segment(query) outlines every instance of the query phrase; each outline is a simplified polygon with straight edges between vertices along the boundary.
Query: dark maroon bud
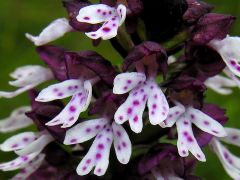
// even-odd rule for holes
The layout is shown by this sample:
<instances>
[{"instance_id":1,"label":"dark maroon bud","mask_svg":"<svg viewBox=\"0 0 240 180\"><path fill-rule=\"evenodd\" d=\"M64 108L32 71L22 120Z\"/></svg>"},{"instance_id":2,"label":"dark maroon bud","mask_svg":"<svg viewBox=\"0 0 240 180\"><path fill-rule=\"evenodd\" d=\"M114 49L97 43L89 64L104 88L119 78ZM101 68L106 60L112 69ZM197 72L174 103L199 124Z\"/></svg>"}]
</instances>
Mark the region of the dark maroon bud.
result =
<instances>
[{"instance_id":1,"label":"dark maroon bud","mask_svg":"<svg viewBox=\"0 0 240 180\"><path fill-rule=\"evenodd\" d=\"M187 0L188 8L186 12L184 13L183 18L184 22L188 25L192 25L194 23L205 14L210 12L214 7L213 6L206 3L202 1L194 0Z\"/></svg>"},{"instance_id":2,"label":"dark maroon bud","mask_svg":"<svg viewBox=\"0 0 240 180\"><path fill-rule=\"evenodd\" d=\"M226 37L229 32L230 28L235 20L236 18L233 16L221 14L209 13L210 14L205 14L204 16L200 18L198 22L194 28L192 34L193 35L192 40L196 43L202 45L204 45L210 42L211 40L216 39L222 39Z\"/></svg>"}]
</instances>

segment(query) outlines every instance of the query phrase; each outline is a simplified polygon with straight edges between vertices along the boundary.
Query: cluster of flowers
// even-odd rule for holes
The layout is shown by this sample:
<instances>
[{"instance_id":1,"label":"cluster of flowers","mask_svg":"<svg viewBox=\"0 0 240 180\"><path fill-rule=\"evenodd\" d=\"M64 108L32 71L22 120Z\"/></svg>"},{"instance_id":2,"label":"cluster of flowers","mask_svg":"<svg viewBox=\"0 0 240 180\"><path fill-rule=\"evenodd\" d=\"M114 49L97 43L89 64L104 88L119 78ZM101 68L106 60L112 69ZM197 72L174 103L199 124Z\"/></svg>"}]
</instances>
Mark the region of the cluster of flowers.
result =
<instances>
[{"instance_id":1,"label":"cluster of flowers","mask_svg":"<svg viewBox=\"0 0 240 180\"><path fill-rule=\"evenodd\" d=\"M61 18L54 21L50 24L37 36L26 34L27 38L35 44L40 57L49 66L29 65L20 67L10 74L16 81L9 81L11 85L19 88L13 92L0 92L0 96L6 98L12 98L24 92L28 91L31 102L31 107L21 107L14 111L11 116L0 122L0 131L6 133L35 124L40 132L24 132L11 137L1 144L0 149L4 151L14 151L18 156L15 160L0 164L0 169L6 171L22 169L13 179L39 178L52 175L61 179L71 179L83 176L84 179L93 178L90 172L94 169L93 174L110 179L118 178L135 179L143 178L148 179L199 179L192 175L193 165L200 161L207 161L202 148L208 145L218 157L227 173L234 179L240 179L240 159L231 153L220 141L240 146L240 130L232 128L223 127L227 120L224 110L215 105L204 103L204 93L208 87L223 95L231 94L231 88L240 86L237 76L240 76L240 53L237 49L240 45L240 38L228 36L228 32L236 17L209 12L214 8L210 5L196 0L165 0L154 3L146 0L103 0L98 4L91 4L86 0L72 0L63 2L69 14L69 19ZM123 57L124 61L119 67L115 67L107 60L97 53L92 51L72 52L60 47L46 44L61 37L65 34L73 31L83 32L97 45L103 40L109 40L117 52ZM49 86L39 92L33 88L48 80L57 80L61 82ZM112 144L114 148L117 159L123 166L109 158ZM159 44L170 41L175 43L173 47L165 48ZM65 106L61 100L69 97L72 99ZM176 36L181 36L182 41L178 42L171 40ZM82 143L95 138L89 149L89 143ZM130 49L121 39L126 38ZM173 54L179 57L174 59ZM111 168L107 171L110 162Z\"/></svg>"}]
</instances>

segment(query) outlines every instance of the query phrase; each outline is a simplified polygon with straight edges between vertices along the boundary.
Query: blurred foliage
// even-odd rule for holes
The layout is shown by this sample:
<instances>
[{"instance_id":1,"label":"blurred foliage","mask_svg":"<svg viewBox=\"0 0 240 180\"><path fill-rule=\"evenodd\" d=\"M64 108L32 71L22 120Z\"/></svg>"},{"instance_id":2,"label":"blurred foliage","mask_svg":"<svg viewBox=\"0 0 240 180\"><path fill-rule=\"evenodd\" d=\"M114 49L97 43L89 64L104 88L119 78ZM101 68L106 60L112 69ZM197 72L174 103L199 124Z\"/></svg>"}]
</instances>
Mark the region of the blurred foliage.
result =
<instances>
[{"instance_id":1,"label":"blurred foliage","mask_svg":"<svg viewBox=\"0 0 240 180\"><path fill-rule=\"evenodd\" d=\"M8 0L6 1L2 0L0 3L0 74L0 90L14 90L7 83L11 78L7 75L17 67L29 64L43 64L35 51L35 47L25 38L24 34L27 32L37 35L48 23L57 18L67 16L65 9L63 8L60 0L36 0L32 1L26 0ZM70 33L53 43L67 48L67 49L76 51L83 50L95 50L105 57L110 60L113 64L120 61L121 57L116 53L108 42L102 42L99 47L93 47L90 40L85 37L82 33ZM206 96L208 102L217 104L226 109L230 120L227 125L240 128L238 121L240 121L239 112L239 101L240 97L239 93L239 89L235 89L233 94L229 96L221 96L211 91L207 92ZM213 180L211 179L225 180L230 179L226 174L218 160L214 154L208 150L206 150L207 163L199 163L197 170L197 174L198 174L206 179ZM239 19L235 24L232 30L232 35L238 35L240 31L240 9L240 1L234 0L205 0L208 2L216 6L214 12L217 12L231 14L238 17ZM8 116L11 111L17 107L30 104L26 93L13 99L0 99L0 119ZM0 162L8 161L15 156L11 153L4 153L0 152ZM3 180L8 179L14 174L11 172L0 172L0 179ZM9 134L0 134L0 141L1 142L12 134L14 133ZM239 150L235 149L236 154Z\"/></svg>"}]
</instances>

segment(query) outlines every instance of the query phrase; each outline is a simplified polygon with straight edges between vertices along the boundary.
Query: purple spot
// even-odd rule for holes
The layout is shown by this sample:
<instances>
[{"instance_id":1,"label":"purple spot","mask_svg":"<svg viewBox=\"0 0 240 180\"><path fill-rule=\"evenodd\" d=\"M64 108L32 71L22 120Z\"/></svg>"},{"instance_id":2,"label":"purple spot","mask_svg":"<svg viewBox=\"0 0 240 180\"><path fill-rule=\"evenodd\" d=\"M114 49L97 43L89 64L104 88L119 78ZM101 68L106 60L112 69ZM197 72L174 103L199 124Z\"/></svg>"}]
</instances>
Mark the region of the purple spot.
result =
<instances>
[{"instance_id":1,"label":"purple spot","mask_svg":"<svg viewBox=\"0 0 240 180\"><path fill-rule=\"evenodd\" d=\"M184 121L184 125L188 125L190 123L188 121Z\"/></svg>"},{"instance_id":2,"label":"purple spot","mask_svg":"<svg viewBox=\"0 0 240 180\"><path fill-rule=\"evenodd\" d=\"M154 103L152 106L153 109L156 109L157 107L156 103L155 105Z\"/></svg>"},{"instance_id":3,"label":"purple spot","mask_svg":"<svg viewBox=\"0 0 240 180\"><path fill-rule=\"evenodd\" d=\"M155 113L155 111L151 111L151 115L154 115Z\"/></svg>"},{"instance_id":4,"label":"purple spot","mask_svg":"<svg viewBox=\"0 0 240 180\"><path fill-rule=\"evenodd\" d=\"M105 16L107 13L105 11L101 14Z\"/></svg>"},{"instance_id":5,"label":"purple spot","mask_svg":"<svg viewBox=\"0 0 240 180\"><path fill-rule=\"evenodd\" d=\"M81 169L84 171L88 168L85 166Z\"/></svg>"},{"instance_id":6,"label":"purple spot","mask_svg":"<svg viewBox=\"0 0 240 180\"><path fill-rule=\"evenodd\" d=\"M192 137L188 136L187 138L188 142L193 142L193 141Z\"/></svg>"},{"instance_id":7,"label":"purple spot","mask_svg":"<svg viewBox=\"0 0 240 180\"><path fill-rule=\"evenodd\" d=\"M103 136L101 134L96 137L99 139Z\"/></svg>"},{"instance_id":8,"label":"purple spot","mask_svg":"<svg viewBox=\"0 0 240 180\"><path fill-rule=\"evenodd\" d=\"M171 114L169 114L168 117L171 118L174 116Z\"/></svg>"},{"instance_id":9,"label":"purple spot","mask_svg":"<svg viewBox=\"0 0 240 180\"><path fill-rule=\"evenodd\" d=\"M117 25L114 23L113 26L114 27Z\"/></svg>"},{"instance_id":10,"label":"purple spot","mask_svg":"<svg viewBox=\"0 0 240 180\"><path fill-rule=\"evenodd\" d=\"M111 19L114 21L117 19L115 17Z\"/></svg>"},{"instance_id":11,"label":"purple spot","mask_svg":"<svg viewBox=\"0 0 240 180\"><path fill-rule=\"evenodd\" d=\"M206 125L207 125L211 124L207 121L204 121L205 126Z\"/></svg>"},{"instance_id":12,"label":"purple spot","mask_svg":"<svg viewBox=\"0 0 240 180\"><path fill-rule=\"evenodd\" d=\"M73 143L77 142L77 139L75 138L73 139L71 139L70 142Z\"/></svg>"},{"instance_id":13,"label":"purple spot","mask_svg":"<svg viewBox=\"0 0 240 180\"><path fill-rule=\"evenodd\" d=\"M18 147L18 144L15 144L10 147L14 148Z\"/></svg>"},{"instance_id":14,"label":"purple spot","mask_svg":"<svg viewBox=\"0 0 240 180\"><path fill-rule=\"evenodd\" d=\"M182 152L185 156L186 152L184 149Z\"/></svg>"},{"instance_id":15,"label":"purple spot","mask_svg":"<svg viewBox=\"0 0 240 180\"><path fill-rule=\"evenodd\" d=\"M236 65L236 62L234 60L232 60L230 61L231 65L234 65L232 66Z\"/></svg>"},{"instance_id":16,"label":"purple spot","mask_svg":"<svg viewBox=\"0 0 240 180\"><path fill-rule=\"evenodd\" d=\"M135 116L133 120L135 122L139 121L138 120L138 116Z\"/></svg>"},{"instance_id":17,"label":"purple spot","mask_svg":"<svg viewBox=\"0 0 240 180\"><path fill-rule=\"evenodd\" d=\"M152 89L154 89L154 86L149 87Z\"/></svg>"},{"instance_id":18,"label":"purple spot","mask_svg":"<svg viewBox=\"0 0 240 180\"><path fill-rule=\"evenodd\" d=\"M60 97L63 96L63 93L61 92L56 95Z\"/></svg>"},{"instance_id":19,"label":"purple spot","mask_svg":"<svg viewBox=\"0 0 240 180\"><path fill-rule=\"evenodd\" d=\"M89 164L91 163L91 159L87 159L86 163Z\"/></svg>"},{"instance_id":20,"label":"purple spot","mask_svg":"<svg viewBox=\"0 0 240 180\"><path fill-rule=\"evenodd\" d=\"M238 136L237 135L233 135L232 138L232 140L237 140L238 138Z\"/></svg>"},{"instance_id":21,"label":"purple spot","mask_svg":"<svg viewBox=\"0 0 240 180\"><path fill-rule=\"evenodd\" d=\"M85 131L88 133L91 132L91 128L87 128Z\"/></svg>"},{"instance_id":22,"label":"purple spot","mask_svg":"<svg viewBox=\"0 0 240 180\"><path fill-rule=\"evenodd\" d=\"M68 121L73 121L74 119L74 117L72 117L68 119L70 120Z\"/></svg>"},{"instance_id":23,"label":"purple spot","mask_svg":"<svg viewBox=\"0 0 240 180\"><path fill-rule=\"evenodd\" d=\"M29 139L30 138L26 137L24 138L23 139L24 143L25 142L29 141Z\"/></svg>"},{"instance_id":24,"label":"purple spot","mask_svg":"<svg viewBox=\"0 0 240 180\"><path fill-rule=\"evenodd\" d=\"M23 156L21 157L23 161L27 161L28 159L28 157L27 156Z\"/></svg>"},{"instance_id":25,"label":"purple spot","mask_svg":"<svg viewBox=\"0 0 240 180\"><path fill-rule=\"evenodd\" d=\"M194 114L192 114L190 115L193 120L195 118Z\"/></svg>"},{"instance_id":26,"label":"purple spot","mask_svg":"<svg viewBox=\"0 0 240 180\"><path fill-rule=\"evenodd\" d=\"M58 92L60 90L56 88L53 89L54 92Z\"/></svg>"},{"instance_id":27,"label":"purple spot","mask_svg":"<svg viewBox=\"0 0 240 180\"><path fill-rule=\"evenodd\" d=\"M143 99L141 100L144 101L145 101L147 97L147 95L144 95Z\"/></svg>"},{"instance_id":28,"label":"purple spot","mask_svg":"<svg viewBox=\"0 0 240 180\"><path fill-rule=\"evenodd\" d=\"M98 149L102 150L103 148L104 150L104 145L102 144L98 144Z\"/></svg>"},{"instance_id":29,"label":"purple spot","mask_svg":"<svg viewBox=\"0 0 240 180\"><path fill-rule=\"evenodd\" d=\"M102 171L100 167L97 171L99 173Z\"/></svg>"},{"instance_id":30,"label":"purple spot","mask_svg":"<svg viewBox=\"0 0 240 180\"><path fill-rule=\"evenodd\" d=\"M127 111L128 114L131 114L132 112L132 108L128 108Z\"/></svg>"},{"instance_id":31,"label":"purple spot","mask_svg":"<svg viewBox=\"0 0 240 180\"><path fill-rule=\"evenodd\" d=\"M178 115L179 113L179 111L176 111L175 114Z\"/></svg>"},{"instance_id":32,"label":"purple spot","mask_svg":"<svg viewBox=\"0 0 240 180\"><path fill-rule=\"evenodd\" d=\"M115 133L119 136L117 137L121 137L121 133L122 132L118 131Z\"/></svg>"},{"instance_id":33,"label":"purple spot","mask_svg":"<svg viewBox=\"0 0 240 180\"><path fill-rule=\"evenodd\" d=\"M100 13L101 11L101 9L97 9L97 12Z\"/></svg>"},{"instance_id":34,"label":"purple spot","mask_svg":"<svg viewBox=\"0 0 240 180\"><path fill-rule=\"evenodd\" d=\"M197 154L197 157L200 158L201 158L201 155Z\"/></svg>"},{"instance_id":35,"label":"purple spot","mask_svg":"<svg viewBox=\"0 0 240 180\"><path fill-rule=\"evenodd\" d=\"M103 156L99 153L96 154L96 159L99 159Z\"/></svg>"},{"instance_id":36,"label":"purple spot","mask_svg":"<svg viewBox=\"0 0 240 180\"><path fill-rule=\"evenodd\" d=\"M70 112L75 112L76 110L77 109L73 106L70 106L69 108Z\"/></svg>"},{"instance_id":37,"label":"purple spot","mask_svg":"<svg viewBox=\"0 0 240 180\"><path fill-rule=\"evenodd\" d=\"M113 14L111 13L113 12L109 11L109 15Z\"/></svg>"},{"instance_id":38,"label":"purple spot","mask_svg":"<svg viewBox=\"0 0 240 180\"><path fill-rule=\"evenodd\" d=\"M121 149L121 146L119 144L117 148L120 152Z\"/></svg>"},{"instance_id":39,"label":"purple spot","mask_svg":"<svg viewBox=\"0 0 240 180\"><path fill-rule=\"evenodd\" d=\"M134 106L137 106L141 103L137 100L134 100L133 103Z\"/></svg>"},{"instance_id":40,"label":"purple spot","mask_svg":"<svg viewBox=\"0 0 240 180\"><path fill-rule=\"evenodd\" d=\"M212 131L213 133L218 134L220 132L213 130Z\"/></svg>"},{"instance_id":41,"label":"purple spot","mask_svg":"<svg viewBox=\"0 0 240 180\"><path fill-rule=\"evenodd\" d=\"M85 17L82 19L86 20L90 20L90 18L89 17Z\"/></svg>"},{"instance_id":42,"label":"purple spot","mask_svg":"<svg viewBox=\"0 0 240 180\"><path fill-rule=\"evenodd\" d=\"M95 128L96 129L100 129L100 125L96 125Z\"/></svg>"},{"instance_id":43,"label":"purple spot","mask_svg":"<svg viewBox=\"0 0 240 180\"><path fill-rule=\"evenodd\" d=\"M74 88L77 89L78 89L78 85L75 85Z\"/></svg>"},{"instance_id":44,"label":"purple spot","mask_svg":"<svg viewBox=\"0 0 240 180\"><path fill-rule=\"evenodd\" d=\"M127 80L127 83L130 84L132 83L132 80Z\"/></svg>"},{"instance_id":45,"label":"purple spot","mask_svg":"<svg viewBox=\"0 0 240 180\"><path fill-rule=\"evenodd\" d=\"M125 142L122 142L122 146L125 148L127 145Z\"/></svg>"},{"instance_id":46,"label":"purple spot","mask_svg":"<svg viewBox=\"0 0 240 180\"><path fill-rule=\"evenodd\" d=\"M157 99L158 97L157 93L156 95L155 93L154 98Z\"/></svg>"},{"instance_id":47,"label":"purple spot","mask_svg":"<svg viewBox=\"0 0 240 180\"><path fill-rule=\"evenodd\" d=\"M105 32L106 32L106 33L111 31L111 29L107 27L105 27L101 30Z\"/></svg>"},{"instance_id":48,"label":"purple spot","mask_svg":"<svg viewBox=\"0 0 240 180\"><path fill-rule=\"evenodd\" d=\"M126 86L125 85L123 89L126 90L129 88Z\"/></svg>"},{"instance_id":49,"label":"purple spot","mask_svg":"<svg viewBox=\"0 0 240 180\"><path fill-rule=\"evenodd\" d=\"M122 121L123 120L123 116L119 116L119 120Z\"/></svg>"},{"instance_id":50,"label":"purple spot","mask_svg":"<svg viewBox=\"0 0 240 180\"><path fill-rule=\"evenodd\" d=\"M74 87L70 86L69 85L68 90L72 90L73 88Z\"/></svg>"}]
</instances>

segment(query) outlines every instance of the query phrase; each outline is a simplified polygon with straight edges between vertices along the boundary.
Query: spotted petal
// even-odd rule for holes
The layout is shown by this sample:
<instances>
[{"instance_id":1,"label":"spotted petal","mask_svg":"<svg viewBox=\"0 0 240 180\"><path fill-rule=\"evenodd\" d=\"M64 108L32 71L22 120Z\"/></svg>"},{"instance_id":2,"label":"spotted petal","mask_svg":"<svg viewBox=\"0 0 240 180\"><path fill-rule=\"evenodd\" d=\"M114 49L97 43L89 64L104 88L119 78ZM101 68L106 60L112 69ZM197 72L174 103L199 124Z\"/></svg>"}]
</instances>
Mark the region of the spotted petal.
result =
<instances>
[{"instance_id":1,"label":"spotted petal","mask_svg":"<svg viewBox=\"0 0 240 180\"><path fill-rule=\"evenodd\" d=\"M240 59L239 47L240 45L240 37L232 37L228 36L222 40L213 40L208 44L213 48L219 53L226 64L231 71L236 75L240 77L240 63L239 65Z\"/></svg>"},{"instance_id":2,"label":"spotted petal","mask_svg":"<svg viewBox=\"0 0 240 180\"><path fill-rule=\"evenodd\" d=\"M220 138L221 140L229 144L232 144L237 146L240 147L240 131L239 129L231 128L224 128L227 134L227 136L225 137Z\"/></svg>"},{"instance_id":3,"label":"spotted petal","mask_svg":"<svg viewBox=\"0 0 240 180\"><path fill-rule=\"evenodd\" d=\"M104 127L108 122L108 120L104 118L100 118L100 119L89 120L78 124L72 128L67 131L66 134L64 142L64 144L68 145L73 144L81 143L89 140L96 136Z\"/></svg>"},{"instance_id":4,"label":"spotted petal","mask_svg":"<svg viewBox=\"0 0 240 180\"><path fill-rule=\"evenodd\" d=\"M68 20L65 18L59 18L50 23L39 35L40 36L34 36L30 34L27 33L25 34L28 39L33 42L36 46L40 46L48 43L57 39L61 37L66 33L72 31L73 29L69 24Z\"/></svg>"},{"instance_id":5,"label":"spotted petal","mask_svg":"<svg viewBox=\"0 0 240 180\"><path fill-rule=\"evenodd\" d=\"M33 121L25 115L25 112L31 111L29 110L32 108L28 107L20 107L13 111L11 115L7 118L0 121L0 132L11 132L19 129L24 128L34 123L33 122Z\"/></svg>"},{"instance_id":6,"label":"spotted petal","mask_svg":"<svg viewBox=\"0 0 240 180\"><path fill-rule=\"evenodd\" d=\"M148 82L149 90L149 95L147 105L148 105L149 113L149 119L151 124L156 125L160 123L166 119L169 111L169 106L165 96L162 91L155 82L150 82L152 81Z\"/></svg>"},{"instance_id":7,"label":"spotted petal","mask_svg":"<svg viewBox=\"0 0 240 180\"><path fill-rule=\"evenodd\" d=\"M22 149L29 144L35 140L36 136L36 134L32 132L23 132L25 133L21 133L13 136L6 140L0 145L0 149L3 151L14 151Z\"/></svg>"},{"instance_id":8,"label":"spotted petal","mask_svg":"<svg viewBox=\"0 0 240 180\"><path fill-rule=\"evenodd\" d=\"M208 81L205 81L205 85L213 90L218 93L223 95L227 95L232 93L232 89L230 88L236 87L237 87L237 86L236 82L232 80L222 76L218 75L213 77L212 77L206 80Z\"/></svg>"},{"instance_id":9,"label":"spotted petal","mask_svg":"<svg viewBox=\"0 0 240 180\"><path fill-rule=\"evenodd\" d=\"M143 84L141 83L145 82L146 78L145 74L141 73L133 72L129 73L122 73L116 76L114 80L114 84L113 91L114 94L122 94L126 93L131 90L137 86Z\"/></svg>"},{"instance_id":10,"label":"spotted petal","mask_svg":"<svg viewBox=\"0 0 240 180\"><path fill-rule=\"evenodd\" d=\"M163 122L159 124L162 128L171 127L173 126L180 117L185 111L185 107L182 105L178 103L177 105L169 109L169 113L167 119L163 121Z\"/></svg>"},{"instance_id":11,"label":"spotted petal","mask_svg":"<svg viewBox=\"0 0 240 180\"><path fill-rule=\"evenodd\" d=\"M120 125L119 125L114 122L113 121L112 125L114 141L114 146L117 158L118 158L119 162L121 162L123 164L127 164L129 161L131 156L132 150L132 145L128 135L124 128Z\"/></svg>"},{"instance_id":12,"label":"spotted petal","mask_svg":"<svg viewBox=\"0 0 240 180\"><path fill-rule=\"evenodd\" d=\"M125 20L126 18L127 11L126 6L125 6L121 4L119 4L117 8L117 11L118 15L120 18L119 26L121 26Z\"/></svg>"},{"instance_id":13,"label":"spotted petal","mask_svg":"<svg viewBox=\"0 0 240 180\"><path fill-rule=\"evenodd\" d=\"M84 90L83 87L83 83L81 80L73 79L75 80L71 79L73 80L67 80L57 84L51 85L50 86L46 88L41 91L36 99L36 101L45 102L52 101L58 99L62 99L73 95Z\"/></svg>"},{"instance_id":14,"label":"spotted petal","mask_svg":"<svg viewBox=\"0 0 240 180\"><path fill-rule=\"evenodd\" d=\"M228 151L218 140L214 139L213 139L211 143L211 147L212 146L214 151L218 157L227 173L234 179L238 180L239 178L240 180L240 159Z\"/></svg>"},{"instance_id":15,"label":"spotted petal","mask_svg":"<svg viewBox=\"0 0 240 180\"><path fill-rule=\"evenodd\" d=\"M146 84L136 88L131 91L126 101L120 106L115 114L114 118L116 122L116 123L121 124L128 120L129 120L130 126L132 130L136 133L140 133L141 132L143 127L143 123L142 116L146 105L148 94L148 87Z\"/></svg>"},{"instance_id":16,"label":"spotted petal","mask_svg":"<svg viewBox=\"0 0 240 180\"><path fill-rule=\"evenodd\" d=\"M113 135L112 130L110 125L107 125L97 136L94 141L90 149L86 155L82 160L78 166L77 169L77 173L82 176L88 174L93 168L95 166L94 174L98 175L96 176L100 176L104 175L107 169L109 162L109 158L110 150L113 139Z\"/></svg>"},{"instance_id":17,"label":"spotted petal","mask_svg":"<svg viewBox=\"0 0 240 180\"><path fill-rule=\"evenodd\" d=\"M184 113L177 121L176 123L178 134L178 138L177 145L179 154L183 157L187 157L189 154L188 150L189 151L200 161L206 161L205 156L199 146L193 134L191 121L189 119L187 115L186 117Z\"/></svg>"},{"instance_id":18,"label":"spotted petal","mask_svg":"<svg viewBox=\"0 0 240 180\"><path fill-rule=\"evenodd\" d=\"M222 125L218 122L212 118L201 111L197 109L195 109L191 107L189 107L186 112L188 117L192 122L194 124L203 131L207 132L208 133L218 137L222 137L226 136L226 133Z\"/></svg>"},{"instance_id":19,"label":"spotted petal","mask_svg":"<svg viewBox=\"0 0 240 180\"><path fill-rule=\"evenodd\" d=\"M32 154L20 156L17 158L9 162L4 163L0 164L0 169L4 171L8 171L15 170L25 167L26 167L26 165L36 157L39 153L32 153Z\"/></svg>"},{"instance_id":20,"label":"spotted petal","mask_svg":"<svg viewBox=\"0 0 240 180\"><path fill-rule=\"evenodd\" d=\"M89 81L85 81L84 84L84 88L82 92L79 92L73 96L71 100L67 105L61 112L59 115L58 115L52 120L45 125L52 126L58 125L62 124L62 128L65 128L70 127L76 122L79 117L81 112L84 112L87 108L89 106L92 95L92 87L90 82Z\"/></svg>"},{"instance_id":21,"label":"spotted petal","mask_svg":"<svg viewBox=\"0 0 240 180\"><path fill-rule=\"evenodd\" d=\"M21 169L19 173L12 178L10 179L13 180L24 180L26 179L41 166L43 161L44 161L45 156L44 154L40 154L31 161L27 164L25 168Z\"/></svg>"},{"instance_id":22,"label":"spotted petal","mask_svg":"<svg viewBox=\"0 0 240 180\"><path fill-rule=\"evenodd\" d=\"M47 145L54 140L52 136L48 134L44 134L42 135L34 141L29 144L22 149L14 152L17 153L15 154L21 155L21 156L30 154L35 153L39 154L45 147Z\"/></svg>"},{"instance_id":23,"label":"spotted petal","mask_svg":"<svg viewBox=\"0 0 240 180\"><path fill-rule=\"evenodd\" d=\"M113 8L104 4L96 4L98 5L93 5L87 6L83 8L81 8L77 17L76 17L79 22L83 22L92 24L96 24L107 21L108 19L112 17L112 15L116 13L116 12L115 8Z\"/></svg>"}]
</instances>

